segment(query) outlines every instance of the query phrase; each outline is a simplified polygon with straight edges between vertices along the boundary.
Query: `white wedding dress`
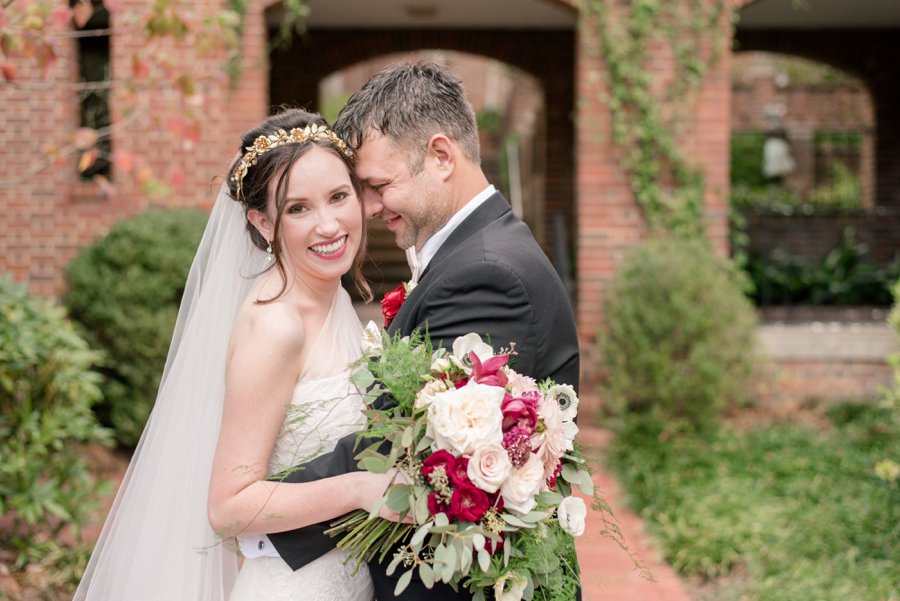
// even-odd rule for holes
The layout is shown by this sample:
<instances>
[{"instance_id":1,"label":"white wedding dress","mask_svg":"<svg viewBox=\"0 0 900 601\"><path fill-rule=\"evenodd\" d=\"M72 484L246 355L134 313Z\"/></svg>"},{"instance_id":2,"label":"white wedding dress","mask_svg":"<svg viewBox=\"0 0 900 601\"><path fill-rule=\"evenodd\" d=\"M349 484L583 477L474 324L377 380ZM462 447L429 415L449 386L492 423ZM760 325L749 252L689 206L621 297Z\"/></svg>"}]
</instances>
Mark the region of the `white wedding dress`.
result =
<instances>
[{"instance_id":1,"label":"white wedding dress","mask_svg":"<svg viewBox=\"0 0 900 601\"><path fill-rule=\"evenodd\" d=\"M295 387L283 425L270 459L268 471L271 477L333 449L339 438L363 428L365 419L361 411L364 406L361 396L349 381L350 375L347 365L359 357L362 329L347 293L340 288L305 368ZM335 549L295 572L279 557L245 558L229 601L370 601L375 597L367 566L363 564L354 576L355 561L346 562L346 552Z\"/></svg>"}]
</instances>

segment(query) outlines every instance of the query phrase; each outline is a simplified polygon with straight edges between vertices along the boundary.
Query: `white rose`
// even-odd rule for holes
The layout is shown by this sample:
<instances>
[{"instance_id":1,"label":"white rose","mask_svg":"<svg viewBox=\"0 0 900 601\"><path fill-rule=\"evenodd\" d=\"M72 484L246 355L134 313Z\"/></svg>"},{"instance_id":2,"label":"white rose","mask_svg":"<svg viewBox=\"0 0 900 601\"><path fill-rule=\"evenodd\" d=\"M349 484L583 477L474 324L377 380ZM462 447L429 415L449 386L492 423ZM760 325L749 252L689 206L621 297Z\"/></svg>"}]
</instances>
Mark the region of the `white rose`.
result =
<instances>
[{"instance_id":1,"label":"white rose","mask_svg":"<svg viewBox=\"0 0 900 601\"><path fill-rule=\"evenodd\" d=\"M569 385L555 385L548 390L547 395L555 400L562 411L563 421L573 421L577 413L579 399L573 387Z\"/></svg>"},{"instance_id":2,"label":"white rose","mask_svg":"<svg viewBox=\"0 0 900 601\"><path fill-rule=\"evenodd\" d=\"M511 369L507 369L506 372L508 379L508 388L512 397L520 397L523 393L537 390L537 383L533 378L520 374Z\"/></svg>"},{"instance_id":3,"label":"white rose","mask_svg":"<svg viewBox=\"0 0 900 601\"><path fill-rule=\"evenodd\" d=\"M501 445L503 436L502 429L503 414L500 408L505 392L501 387L470 383L461 388L435 394L428 408L428 436L434 440L433 448L446 450L458 456L470 456L479 448L494 444Z\"/></svg>"},{"instance_id":4,"label":"white rose","mask_svg":"<svg viewBox=\"0 0 900 601\"><path fill-rule=\"evenodd\" d=\"M501 487L501 494L503 498L505 509L521 514L525 514L532 510L536 503L536 497L544 480L544 467L541 461L536 455L532 454L524 465L518 469L514 469Z\"/></svg>"},{"instance_id":5,"label":"white rose","mask_svg":"<svg viewBox=\"0 0 900 601\"><path fill-rule=\"evenodd\" d=\"M564 531L574 536L580 536L584 533L587 508L582 498L570 496L563 499L560 503L557 509L557 515L560 525Z\"/></svg>"},{"instance_id":6,"label":"white rose","mask_svg":"<svg viewBox=\"0 0 900 601\"><path fill-rule=\"evenodd\" d=\"M379 356L383 349L383 345L381 329L375 322L370 320L364 329L362 340L362 347L363 355L368 356Z\"/></svg>"},{"instance_id":7,"label":"white rose","mask_svg":"<svg viewBox=\"0 0 900 601\"><path fill-rule=\"evenodd\" d=\"M467 471L469 478L475 486L488 493L495 493L509 476L512 470L512 466L507 451L500 445L490 445L476 449L469 461Z\"/></svg>"},{"instance_id":8,"label":"white rose","mask_svg":"<svg viewBox=\"0 0 900 601\"><path fill-rule=\"evenodd\" d=\"M479 360L483 362L493 356L493 350L491 346L483 342L478 334L470 333L466 335L455 339L452 346L452 359L457 365L468 373L471 367L468 357L469 352L474 351Z\"/></svg>"},{"instance_id":9,"label":"white rose","mask_svg":"<svg viewBox=\"0 0 900 601\"><path fill-rule=\"evenodd\" d=\"M494 597L496 601L521 601L523 595L527 584L527 579L519 574L510 572L503 575L495 582L494 589ZM510 588L506 589L507 580Z\"/></svg>"},{"instance_id":10,"label":"white rose","mask_svg":"<svg viewBox=\"0 0 900 601\"><path fill-rule=\"evenodd\" d=\"M427 382L424 387L417 393L415 403L416 408L428 407L434 400L434 395L448 390L446 383L442 380L437 379Z\"/></svg>"}]
</instances>

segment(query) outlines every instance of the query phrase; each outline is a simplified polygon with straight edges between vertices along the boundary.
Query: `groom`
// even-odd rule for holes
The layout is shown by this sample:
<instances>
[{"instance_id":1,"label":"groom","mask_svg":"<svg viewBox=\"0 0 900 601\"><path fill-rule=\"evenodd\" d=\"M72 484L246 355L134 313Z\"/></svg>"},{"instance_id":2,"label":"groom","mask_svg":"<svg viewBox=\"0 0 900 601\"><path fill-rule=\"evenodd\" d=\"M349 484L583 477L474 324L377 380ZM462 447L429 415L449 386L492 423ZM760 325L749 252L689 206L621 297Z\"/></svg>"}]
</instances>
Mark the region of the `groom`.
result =
<instances>
[{"instance_id":1,"label":"groom","mask_svg":"<svg viewBox=\"0 0 900 601\"><path fill-rule=\"evenodd\" d=\"M374 75L341 112L333 129L356 150L356 173L361 181L367 218L382 218L402 249L414 248L421 276L387 330L407 335L416 329L427 330L435 344L451 345L455 338L475 331L498 349L515 343L514 369L539 381L545 378L579 386L579 350L574 318L564 286L525 224L512 213L507 202L487 180L480 166L478 134L473 109L466 99L460 81L446 69L431 63L394 65ZM318 525L269 536L280 556L296 570L333 548L335 541L322 533L327 525ZM354 435L342 440L337 449L294 471L287 481L308 481L356 469L353 454ZM411 600L469 599L469 594L438 583L431 591L415 579L398 599ZM392 600L397 578L385 575L384 566L370 566L378 601Z\"/></svg>"}]
</instances>

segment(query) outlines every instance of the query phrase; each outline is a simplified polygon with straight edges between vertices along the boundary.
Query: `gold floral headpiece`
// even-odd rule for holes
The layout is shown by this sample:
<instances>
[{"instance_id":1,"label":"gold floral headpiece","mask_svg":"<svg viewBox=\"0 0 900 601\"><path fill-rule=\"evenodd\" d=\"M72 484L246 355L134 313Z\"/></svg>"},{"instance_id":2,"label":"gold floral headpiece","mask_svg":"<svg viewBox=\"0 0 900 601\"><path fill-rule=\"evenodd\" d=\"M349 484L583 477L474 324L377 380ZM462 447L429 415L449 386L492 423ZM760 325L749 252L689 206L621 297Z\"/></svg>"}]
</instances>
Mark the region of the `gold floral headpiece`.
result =
<instances>
[{"instance_id":1,"label":"gold floral headpiece","mask_svg":"<svg viewBox=\"0 0 900 601\"><path fill-rule=\"evenodd\" d=\"M311 124L301 128L293 128L289 132L279 128L275 134L258 136L251 146L246 147L247 152L243 156L234 171L231 179L237 183L238 197L242 192L242 182L249 168L256 164L259 157L274 148L292 143L301 143L309 141L330 141L347 159L352 159L353 153L346 143L330 129L323 125Z\"/></svg>"}]
</instances>

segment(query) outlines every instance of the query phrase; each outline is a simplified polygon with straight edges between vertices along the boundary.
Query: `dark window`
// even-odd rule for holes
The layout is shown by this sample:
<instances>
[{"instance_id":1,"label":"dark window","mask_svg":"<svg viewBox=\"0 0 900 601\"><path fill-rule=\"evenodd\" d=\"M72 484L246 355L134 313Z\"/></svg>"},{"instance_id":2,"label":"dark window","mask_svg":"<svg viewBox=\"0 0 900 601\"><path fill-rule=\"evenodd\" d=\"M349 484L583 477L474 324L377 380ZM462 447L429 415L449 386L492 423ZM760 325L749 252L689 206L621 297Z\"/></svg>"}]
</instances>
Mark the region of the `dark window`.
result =
<instances>
[{"instance_id":1,"label":"dark window","mask_svg":"<svg viewBox=\"0 0 900 601\"><path fill-rule=\"evenodd\" d=\"M110 57L109 14L100 0L92 0L93 15L79 31L84 34L77 38L78 52L79 82L83 85L79 87L80 126L102 130L110 126L110 94L111 88ZM81 174L82 179L90 179L96 175L111 176L111 135L102 136L97 144L98 155L95 163ZM71 3L73 7L79 3L76 1Z\"/></svg>"}]
</instances>

